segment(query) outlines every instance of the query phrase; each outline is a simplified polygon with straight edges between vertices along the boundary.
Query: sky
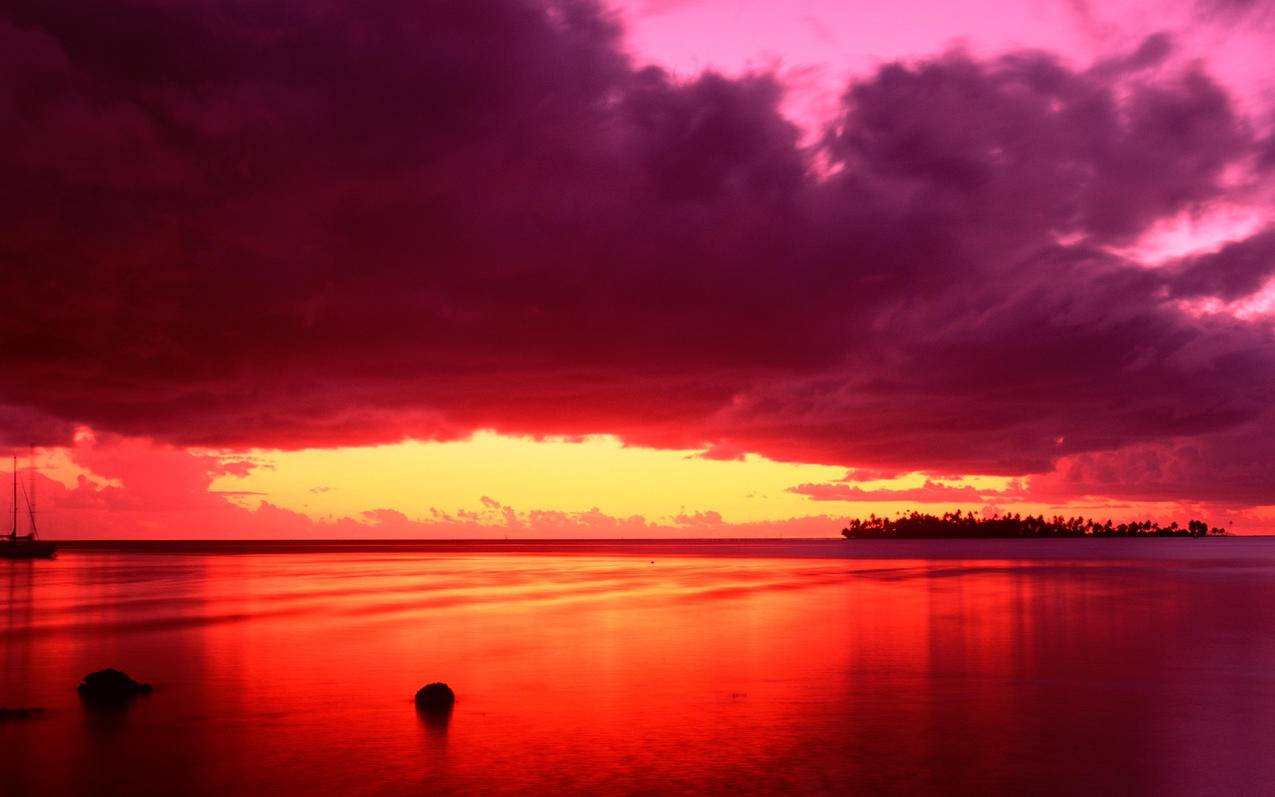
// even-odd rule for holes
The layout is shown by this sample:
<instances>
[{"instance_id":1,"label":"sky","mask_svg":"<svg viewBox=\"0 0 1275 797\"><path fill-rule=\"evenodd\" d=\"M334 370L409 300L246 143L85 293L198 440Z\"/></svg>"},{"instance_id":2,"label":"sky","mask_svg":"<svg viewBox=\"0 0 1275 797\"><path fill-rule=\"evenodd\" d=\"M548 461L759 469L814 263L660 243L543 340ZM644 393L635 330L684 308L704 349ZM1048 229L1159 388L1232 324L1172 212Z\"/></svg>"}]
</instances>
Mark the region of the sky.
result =
<instances>
[{"instance_id":1,"label":"sky","mask_svg":"<svg viewBox=\"0 0 1275 797\"><path fill-rule=\"evenodd\" d=\"M1275 4L1258 0L1089 3L1084 0L859 3L638 0L625 5L511 0L417 2L8 0L0 5L0 389L0 447L34 463L41 530L50 537L834 536L847 518L920 509L1210 521L1242 533L1275 532L1275 188L1275 80L1264 58L1275 38Z\"/></svg>"}]
</instances>

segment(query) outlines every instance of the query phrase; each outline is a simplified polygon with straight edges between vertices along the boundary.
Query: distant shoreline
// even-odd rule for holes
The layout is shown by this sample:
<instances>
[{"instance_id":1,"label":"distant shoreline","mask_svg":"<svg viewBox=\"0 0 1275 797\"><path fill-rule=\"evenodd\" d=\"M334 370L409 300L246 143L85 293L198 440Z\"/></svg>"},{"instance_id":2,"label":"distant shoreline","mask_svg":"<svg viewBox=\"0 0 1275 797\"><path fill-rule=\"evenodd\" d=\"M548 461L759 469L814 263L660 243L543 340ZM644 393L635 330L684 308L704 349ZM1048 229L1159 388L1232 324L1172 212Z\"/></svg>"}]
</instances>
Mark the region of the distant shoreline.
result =
<instances>
[{"instance_id":1,"label":"distant shoreline","mask_svg":"<svg viewBox=\"0 0 1275 797\"><path fill-rule=\"evenodd\" d=\"M815 537L688 537L614 538L519 538L515 539L481 538L373 538L369 539L347 538L338 539L248 538L221 539L217 538L184 539L64 538L50 540L62 548L78 550L136 548L296 548L336 549L365 547L378 549L395 548L441 548L547 546L567 547L669 545L721 545L744 544L773 545L818 543L843 545L847 542L970 541L1125 539L1242 539L1275 538L1275 533L1234 534L1228 533L1200 538L1191 538L1185 535L1154 537L1150 535L1092 535L1024 537L1004 536L866 537L847 538L842 535Z\"/></svg>"},{"instance_id":2,"label":"distant shoreline","mask_svg":"<svg viewBox=\"0 0 1275 797\"><path fill-rule=\"evenodd\" d=\"M1228 536L1225 529L1210 526L1202 520L1192 519L1183 527L1175 520L1165 527L1152 520L1116 523L1110 519L1103 522L1078 516L1068 518L1058 515L1048 519L1043 514L1035 516L1018 514L983 516L956 510L939 516L915 511L895 517L876 517L854 520L840 532L847 539L901 540L906 539L1065 539L1088 538L1193 538Z\"/></svg>"}]
</instances>

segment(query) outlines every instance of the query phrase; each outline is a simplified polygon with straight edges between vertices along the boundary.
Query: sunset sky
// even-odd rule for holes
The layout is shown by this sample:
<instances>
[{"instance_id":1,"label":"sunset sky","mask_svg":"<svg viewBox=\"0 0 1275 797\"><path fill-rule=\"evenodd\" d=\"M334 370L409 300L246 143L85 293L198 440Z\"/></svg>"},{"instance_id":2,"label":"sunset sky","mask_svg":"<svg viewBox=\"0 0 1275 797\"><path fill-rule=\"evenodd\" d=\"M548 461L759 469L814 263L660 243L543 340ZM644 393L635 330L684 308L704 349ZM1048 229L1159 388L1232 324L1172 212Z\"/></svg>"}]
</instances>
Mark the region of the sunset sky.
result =
<instances>
[{"instance_id":1,"label":"sunset sky","mask_svg":"<svg viewBox=\"0 0 1275 797\"><path fill-rule=\"evenodd\" d=\"M629 4L276 0L6 0L0 14L0 444L25 461L34 444L42 531L51 537L833 536L847 518L914 509L1205 520L1241 533L1275 532L1275 204L1275 4L1261 0L888 2L638 0Z\"/></svg>"}]
</instances>

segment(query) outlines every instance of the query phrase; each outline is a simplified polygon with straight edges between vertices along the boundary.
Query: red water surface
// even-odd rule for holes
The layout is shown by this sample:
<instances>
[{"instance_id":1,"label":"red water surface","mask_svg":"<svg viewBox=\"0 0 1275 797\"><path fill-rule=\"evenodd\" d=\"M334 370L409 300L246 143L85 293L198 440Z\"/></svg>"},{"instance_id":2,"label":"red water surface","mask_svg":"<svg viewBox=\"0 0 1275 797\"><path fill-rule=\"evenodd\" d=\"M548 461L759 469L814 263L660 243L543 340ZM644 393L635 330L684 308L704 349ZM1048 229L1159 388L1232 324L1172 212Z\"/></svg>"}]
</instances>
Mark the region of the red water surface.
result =
<instances>
[{"instance_id":1,"label":"red water surface","mask_svg":"<svg viewBox=\"0 0 1275 797\"><path fill-rule=\"evenodd\" d=\"M44 707L35 718L0 720L0 760L5 794L838 793L1262 793L1275 783L1275 610L1275 540L1110 540L884 544L840 542L559 546L355 546L333 552L300 545L203 551L188 547L67 549L53 562L0 562L0 705ZM86 672L108 666L123 669L155 690L123 709L103 712L81 705L74 687ZM459 700L449 720L427 720L416 713L411 696L423 683L451 683Z\"/></svg>"}]
</instances>

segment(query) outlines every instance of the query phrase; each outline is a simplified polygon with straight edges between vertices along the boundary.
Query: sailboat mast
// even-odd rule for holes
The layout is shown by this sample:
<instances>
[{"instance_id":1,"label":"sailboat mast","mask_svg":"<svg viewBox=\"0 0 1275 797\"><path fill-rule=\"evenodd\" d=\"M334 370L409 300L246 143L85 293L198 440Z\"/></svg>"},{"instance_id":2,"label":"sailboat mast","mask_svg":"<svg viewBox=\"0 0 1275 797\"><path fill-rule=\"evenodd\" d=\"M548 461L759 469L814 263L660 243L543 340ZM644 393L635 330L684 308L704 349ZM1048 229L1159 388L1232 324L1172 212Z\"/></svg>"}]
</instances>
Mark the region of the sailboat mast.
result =
<instances>
[{"instance_id":1,"label":"sailboat mast","mask_svg":"<svg viewBox=\"0 0 1275 797\"><path fill-rule=\"evenodd\" d=\"M30 523L30 538L35 539L38 535L36 524L36 483L35 474L36 470L34 448L33 443L30 447L29 460L29 485L27 498L28 500L28 511Z\"/></svg>"},{"instance_id":2,"label":"sailboat mast","mask_svg":"<svg viewBox=\"0 0 1275 797\"><path fill-rule=\"evenodd\" d=\"M17 471L16 454L13 454L13 482L12 486L13 490L12 499L12 517L11 536L16 537L18 529Z\"/></svg>"}]
</instances>

